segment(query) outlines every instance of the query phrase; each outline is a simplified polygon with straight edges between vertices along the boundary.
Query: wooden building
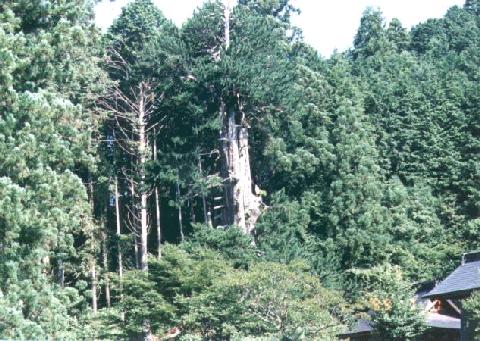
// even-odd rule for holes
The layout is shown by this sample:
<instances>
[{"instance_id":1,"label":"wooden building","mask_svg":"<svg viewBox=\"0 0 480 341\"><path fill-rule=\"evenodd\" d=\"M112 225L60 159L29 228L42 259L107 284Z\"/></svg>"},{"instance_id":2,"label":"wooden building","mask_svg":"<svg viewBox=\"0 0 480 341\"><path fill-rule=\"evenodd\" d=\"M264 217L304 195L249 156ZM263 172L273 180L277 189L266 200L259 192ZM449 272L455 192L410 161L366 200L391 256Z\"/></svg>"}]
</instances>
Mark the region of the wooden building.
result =
<instances>
[{"instance_id":1,"label":"wooden building","mask_svg":"<svg viewBox=\"0 0 480 341\"><path fill-rule=\"evenodd\" d=\"M461 311L454 301L449 299L437 298L430 298L425 296L435 287L435 282L430 282L419 285L414 298L416 303L425 313L425 318L427 329L424 334L419 337L417 341L460 341L461 317ZM358 320L352 329L340 335L340 339L352 341L384 341L374 335L374 328L370 321L366 320Z\"/></svg>"},{"instance_id":2,"label":"wooden building","mask_svg":"<svg viewBox=\"0 0 480 341\"><path fill-rule=\"evenodd\" d=\"M462 300L468 298L473 291L480 289L480 252L473 252L462 255L461 263L453 272L437 285L429 292L422 296L423 298L431 300L437 300L457 302L457 306L461 306ZM464 314L461 319L461 332L460 341L473 341L473 332L476 326L475 327Z\"/></svg>"}]
</instances>

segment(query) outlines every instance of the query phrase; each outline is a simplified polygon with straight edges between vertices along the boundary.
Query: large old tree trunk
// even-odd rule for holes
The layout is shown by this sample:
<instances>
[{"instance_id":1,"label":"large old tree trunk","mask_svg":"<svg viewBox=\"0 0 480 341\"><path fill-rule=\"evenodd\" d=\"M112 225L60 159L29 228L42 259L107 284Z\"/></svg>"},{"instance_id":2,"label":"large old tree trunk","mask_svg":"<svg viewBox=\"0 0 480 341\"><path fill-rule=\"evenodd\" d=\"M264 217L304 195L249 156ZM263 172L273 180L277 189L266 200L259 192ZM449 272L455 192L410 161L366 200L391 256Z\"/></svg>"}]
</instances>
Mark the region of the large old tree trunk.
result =
<instances>
[{"instance_id":1,"label":"large old tree trunk","mask_svg":"<svg viewBox=\"0 0 480 341\"><path fill-rule=\"evenodd\" d=\"M254 193L250 167L248 137L248 126L245 120L245 115L238 116L235 110L235 105L227 104L222 100L220 108L223 124L221 135L223 156L224 163L223 167L224 187L224 223L227 225L236 225L246 234L252 233L257 219L260 214L261 198ZM228 49L230 45L230 10L229 1L226 0L224 8L224 20L225 48Z\"/></svg>"},{"instance_id":2,"label":"large old tree trunk","mask_svg":"<svg viewBox=\"0 0 480 341\"><path fill-rule=\"evenodd\" d=\"M236 115L234 111L227 112L223 110L224 119L222 137L223 144L224 172L224 193L225 197L224 218L225 224L238 226L244 233L248 234L252 233L255 224L260 214L261 202L261 198L254 193L250 167L248 139L248 132L244 122L237 124L236 119Z\"/></svg>"}]
</instances>

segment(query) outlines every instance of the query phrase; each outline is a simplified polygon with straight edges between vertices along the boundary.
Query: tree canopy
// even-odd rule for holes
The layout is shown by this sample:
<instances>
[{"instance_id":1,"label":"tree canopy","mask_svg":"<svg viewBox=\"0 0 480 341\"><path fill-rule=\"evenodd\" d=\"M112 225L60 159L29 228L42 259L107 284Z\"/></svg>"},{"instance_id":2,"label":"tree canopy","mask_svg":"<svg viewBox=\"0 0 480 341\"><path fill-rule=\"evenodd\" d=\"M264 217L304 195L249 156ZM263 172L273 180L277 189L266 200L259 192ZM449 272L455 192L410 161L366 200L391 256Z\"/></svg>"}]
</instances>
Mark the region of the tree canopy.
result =
<instances>
[{"instance_id":1,"label":"tree canopy","mask_svg":"<svg viewBox=\"0 0 480 341\"><path fill-rule=\"evenodd\" d=\"M105 34L94 26L94 0L3 0L0 7L0 339L118 339L176 337L183 340L237 339L332 340L344 329L353 310L369 311L377 336L391 340L410 340L425 331L424 320L411 303L413 283L441 278L455 266L459 254L480 247L480 1L470 0L449 9L442 18L430 19L407 30L397 18L386 22L380 10L366 8L350 49L323 59L305 40L290 19L299 11L290 0L241 0L233 6L218 0L207 1L179 28L149 0L131 0ZM471 316L478 317L476 295L466 305Z\"/></svg>"}]
</instances>

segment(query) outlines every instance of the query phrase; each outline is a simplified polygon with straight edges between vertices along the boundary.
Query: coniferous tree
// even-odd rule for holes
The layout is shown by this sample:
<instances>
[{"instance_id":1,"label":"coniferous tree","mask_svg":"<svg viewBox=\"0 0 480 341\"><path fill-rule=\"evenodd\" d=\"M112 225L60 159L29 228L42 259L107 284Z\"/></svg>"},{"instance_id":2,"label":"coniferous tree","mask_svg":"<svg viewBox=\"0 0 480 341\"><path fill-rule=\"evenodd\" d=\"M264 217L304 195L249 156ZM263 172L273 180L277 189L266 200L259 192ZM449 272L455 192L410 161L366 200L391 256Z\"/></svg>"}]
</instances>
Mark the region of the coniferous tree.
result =
<instances>
[{"instance_id":1,"label":"coniferous tree","mask_svg":"<svg viewBox=\"0 0 480 341\"><path fill-rule=\"evenodd\" d=\"M83 292L78 290L77 278L89 280L85 266L96 257L95 250L90 249L92 234L96 229L87 197L87 190L81 180L88 181L88 174L94 171L95 135L98 119L90 109L102 83L102 73L98 66L99 58L99 34L92 24L91 3L82 0L74 3L45 1L23 2L6 1L1 4L0 50L2 55L0 138L0 149L2 153L1 186L2 206L0 210L0 232L2 241L0 251L0 295L2 300L0 318L0 336L8 338L74 337L76 316L88 305Z\"/></svg>"}]
</instances>

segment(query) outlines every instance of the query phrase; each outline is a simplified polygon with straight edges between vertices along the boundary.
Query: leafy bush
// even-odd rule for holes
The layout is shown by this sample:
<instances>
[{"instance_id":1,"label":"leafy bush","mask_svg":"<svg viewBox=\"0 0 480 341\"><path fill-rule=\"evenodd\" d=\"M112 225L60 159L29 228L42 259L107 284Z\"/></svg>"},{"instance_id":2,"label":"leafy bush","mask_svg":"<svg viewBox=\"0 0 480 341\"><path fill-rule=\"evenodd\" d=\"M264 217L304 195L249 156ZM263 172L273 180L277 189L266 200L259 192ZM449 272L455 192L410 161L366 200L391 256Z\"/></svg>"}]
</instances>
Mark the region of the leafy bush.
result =
<instances>
[{"instance_id":1,"label":"leafy bush","mask_svg":"<svg viewBox=\"0 0 480 341\"><path fill-rule=\"evenodd\" d=\"M239 336L271 337L289 339L310 339L333 340L341 325L341 319L343 315L343 302L339 293L323 288L317 278L305 272L305 265L298 263L293 263L289 266L276 263L263 262L253 265L249 271L231 269L225 276L217 278L209 289L184 300L189 309L188 314L181 319L188 331L200 334L207 339L219 339L232 338Z\"/></svg>"}]
</instances>

